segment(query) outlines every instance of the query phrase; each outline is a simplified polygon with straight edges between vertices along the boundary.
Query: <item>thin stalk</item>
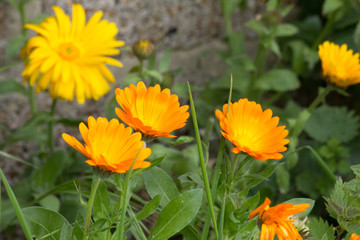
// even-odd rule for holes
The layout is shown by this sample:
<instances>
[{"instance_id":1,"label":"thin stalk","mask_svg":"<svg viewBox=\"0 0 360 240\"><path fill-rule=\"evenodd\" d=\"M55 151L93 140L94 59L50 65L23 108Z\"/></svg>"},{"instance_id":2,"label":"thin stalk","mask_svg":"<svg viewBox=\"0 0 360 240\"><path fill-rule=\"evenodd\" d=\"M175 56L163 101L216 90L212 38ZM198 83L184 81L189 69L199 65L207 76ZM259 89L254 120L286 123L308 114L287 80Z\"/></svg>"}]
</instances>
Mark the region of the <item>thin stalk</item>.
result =
<instances>
[{"instance_id":1,"label":"thin stalk","mask_svg":"<svg viewBox=\"0 0 360 240\"><path fill-rule=\"evenodd\" d=\"M227 199L226 192L223 197L220 211L220 215L219 230L219 240L223 240L224 239L224 235L223 231L224 227L225 209L226 203L226 197Z\"/></svg>"},{"instance_id":2,"label":"thin stalk","mask_svg":"<svg viewBox=\"0 0 360 240\"><path fill-rule=\"evenodd\" d=\"M101 180L99 176L96 174L94 174L93 179L90 196L88 202L84 228L84 233L83 240L86 240L88 236L90 224L91 217L93 205L97 189L99 185Z\"/></svg>"},{"instance_id":3,"label":"thin stalk","mask_svg":"<svg viewBox=\"0 0 360 240\"><path fill-rule=\"evenodd\" d=\"M37 112L37 108L36 104L34 91L32 86L29 85L29 90L28 88L29 94L29 99L31 111L33 115Z\"/></svg>"},{"instance_id":4,"label":"thin stalk","mask_svg":"<svg viewBox=\"0 0 360 240\"><path fill-rule=\"evenodd\" d=\"M308 110L308 112L312 112L320 103L325 101L325 97L333 90L334 90L334 87L331 85L327 85L327 87L323 90L325 91L322 91L312 103L309 107Z\"/></svg>"},{"instance_id":5,"label":"thin stalk","mask_svg":"<svg viewBox=\"0 0 360 240\"><path fill-rule=\"evenodd\" d=\"M335 19L335 14L331 14L328 19L324 27L323 27L321 32L318 36L314 42L312 46L312 49L317 49L319 44L321 43L327 34L330 30Z\"/></svg>"},{"instance_id":6,"label":"thin stalk","mask_svg":"<svg viewBox=\"0 0 360 240\"><path fill-rule=\"evenodd\" d=\"M15 211L17 217L27 240L33 240L32 235L27 224L24 216L22 212L19 204L16 198L14 193L11 188L1 168L0 170L0 174L1 180L2 180L11 203Z\"/></svg>"},{"instance_id":7,"label":"thin stalk","mask_svg":"<svg viewBox=\"0 0 360 240\"><path fill-rule=\"evenodd\" d=\"M121 212L121 218L117 225L117 229L121 229L119 231L119 240L125 239L123 235L124 235L124 231L125 215L127 207L128 202L127 200L128 190L128 186L133 167L140 152L140 150L139 150L129 170L126 172L124 185L123 188L123 193L120 200Z\"/></svg>"},{"instance_id":8,"label":"thin stalk","mask_svg":"<svg viewBox=\"0 0 360 240\"><path fill-rule=\"evenodd\" d=\"M134 220L135 224L140 235L143 240L147 240L147 239L143 231L142 230L141 226L140 226L135 214L131 208L130 206L129 211L129 212L131 216Z\"/></svg>"},{"instance_id":9,"label":"thin stalk","mask_svg":"<svg viewBox=\"0 0 360 240\"><path fill-rule=\"evenodd\" d=\"M21 61L20 62L16 62L2 67L0 67L0 72L11 68L14 66L24 63Z\"/></svg>"},{"instance_id":10,"label":"thin stalk","mask_svg":"<svg viewBox=\"0 0 360 240\"><path fill-rule=\"evenodd\" d=\"M15 156L9 154L5 152L0 150L0 155L1 155L5 157L21 163L31 167L36 168L35 166L28 162L26 162L26 161Z\"/></svg>"},{"instance_id":11,"label":"thin stalk","mask_svg":"<svg viewBox=\"0 0 360 240\"><path fill-rule=\"evenodd\" d=\"M203 178L204 183L207 197L211 213L215 232L217 240L218 239L219 239L217 224L215 216L214 207L211 194L208 177L206 169L204 157L202 147L197 121L195 108L191 92L190 84L188 82L189 99L190 97L191 113L195 130L196 139L201 167Z\"/></svg>"},{"instance_id":12,"label":"thin stalk","mask_svg":"<svg viewBox=\"0 0 360 240\"><path fill-rule=\"evenodd\" d=\"M54 117L56 108L57 100L58 99L54 99L51 106L51 112L50 110L51 119L48 125L48 139L49 147L51 152L54 152L55 147L54 146L53 132L54 128Z\"/></svg>"},{"instance_id":13,"label":"thin stalk","mask_svg":"<svg viewBox=\"0 0 360 240\"><path fill-rule=\"evenodd\" d=\"M26 34L26 30L27 31L25 27L24 29L25 21L25 11L24 7L25 1L20 1L19 4L18 9L20 16L22 30L22 34L25 38Z\"/></svg>"}]
</instances>

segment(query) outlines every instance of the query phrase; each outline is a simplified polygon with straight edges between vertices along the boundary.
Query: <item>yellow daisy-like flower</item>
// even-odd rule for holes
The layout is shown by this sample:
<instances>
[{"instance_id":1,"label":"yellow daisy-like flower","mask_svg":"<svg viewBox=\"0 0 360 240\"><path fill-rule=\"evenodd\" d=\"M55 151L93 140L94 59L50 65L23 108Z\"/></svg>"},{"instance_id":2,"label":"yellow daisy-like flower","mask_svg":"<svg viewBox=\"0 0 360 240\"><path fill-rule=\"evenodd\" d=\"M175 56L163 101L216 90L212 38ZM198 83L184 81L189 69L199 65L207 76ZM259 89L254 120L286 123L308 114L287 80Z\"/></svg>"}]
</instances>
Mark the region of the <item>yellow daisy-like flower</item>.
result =
<instances>
[{"instance_id":1,"label":"yellow daisy-like flower","mask_svg":"<svg viewBox=\"0 0 360 240\"><path fill-rule=\"evenodd\" d=\"M106 64L122 67L122 63L108 56L119 54L120 50L116 48L124 45L124 41L117 41L115 37L118 31L115 23L110 23L106 20L101 20L103 13L98 11L86 22L85 12L82 6L78 4L73 4L72 16L72 20L57 6L52 7L56 16L46 18L43 22L38 25L32 24L26 24L25 28L31 29L38 33L38 35L30 39L22 51L29 59L25 66L22 76L33 86L36 82L36 92L45 91L48 87L50 95L53 99L58 98L72 101L75 93L78 102L82 103L87 99L93 99L97 100L102 96L106 94L110 89L108 82L114 82L115 80L113 75L108 68Z\"/></svg>"},{"instance_id":2,"label":"yellow daisy-like flower","mask_svg":"<svg viewBox=\"0 0 360 240\"><path fill-rule=\"evenodd\" d=\"M112 119L110 122L105 118L98 117L96 121L91 115L88 119L88 128L83 122L79 126L80 132L85 142L85 147L75 138L65 133L62 134L63 139L71 146L83 154L88 158L87 163L104 171L123 173L129 170L135 159L136 159L133 169L145 168L150 166L150 162L144 161L151 153L151 148L143 148L145 142L141 141L142 137L140 133L132 133L132 129L130 127L126 127L116 119Z\"/></svg>"},{"instance_id":3,"label":"yellow daisy-like flower","mask_svg":"<svg viewBox=\"0 0 360 240\"><path fill-rule=\"evenodd\" d=\"M292 215L303 212L311 205L307 204L302 204L294 205L291 203L284 203L271 207L269 206L271 202L267 197L263 204L254 210L249 214L249 219L251 219L258 215L258 220L261 225L261 231L260 240L273 240L276 234L279 240L301 240L303 239L292 223L295 221L289 218Z\"/></svg>"},{"instance_id":4,"label":"yellow daisy-like flower","mask_svg":"<svg viewBox=\"0 0 360 240\"><path fill-rule=\"evenodd\" d=\"M284 152L287 148L284 146L290 141L285 138L288 134L288 132L284 126L278 126L279 121L279 117L272 117L272 111L269 109L263 111L260 105L255 103L254 101L248 101L248 99L240 99L237 103L230 103L228 114L227 112L228 104L223 105L223 111L217 110L215 112L217 118L223 131L221 132L223 136L233 143L235 146L231 151L235 153L245 152L254 158L259 160L278 159L282 158L284 156L279 152Z\"/></svg>"},{"instance_id":5,"label":"yellow daisy-like flower","mask_svg":"<svg viewBox=\"0 0 360 240\"><path fill-rule=\"evenodd\" d=\"M158 84L153 87L146 88L145 84L141 80L136 86L132 84L124 89L116 89L116 99L122 109L116 108L115 110L118 117L125 123L131 127L136 131L140 132L147 137L176 137L170 134L171 131L184 127L189 116L188 109L188 105L180 106L177 94L171 94L169 89L165 89L161 91L160 86Z\"/></svg>"},{"instance_id":6,"label":"yellow daisy-like flower","mask_svg":"<svg viewBox=\"0 0 360 240\"><path fill-rule=\"evenodd\" d=\"M347 49L347 45L343 44L340 46L327 41L320 45L318 53L321 60L323 75L329 82L339 87L344 88L355 84L360 83L360 70L359 53L353 54L353 50Z\"/></svg>"},{"instance_id":7,"label":"yellow daisy-like flower","mask_svg":"<svg viewBox=\"0 0 360 240\"><path fill-rule=\"evenodd\" d=\"M360 240L360 236L355 234L356 233L353 233L350 238L349 240Z\"/></svg>"}]
</instances>

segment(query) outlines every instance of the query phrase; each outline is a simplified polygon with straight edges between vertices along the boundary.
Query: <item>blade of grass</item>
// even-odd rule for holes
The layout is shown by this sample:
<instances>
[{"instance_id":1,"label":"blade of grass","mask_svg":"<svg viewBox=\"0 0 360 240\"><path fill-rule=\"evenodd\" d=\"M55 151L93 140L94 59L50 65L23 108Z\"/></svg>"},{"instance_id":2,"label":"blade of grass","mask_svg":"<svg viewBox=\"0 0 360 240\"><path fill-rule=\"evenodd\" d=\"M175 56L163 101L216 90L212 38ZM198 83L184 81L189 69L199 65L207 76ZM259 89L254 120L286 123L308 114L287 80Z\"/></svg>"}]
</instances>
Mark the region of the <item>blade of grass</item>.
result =
<instances>
[{"instance_id":1,"label":"blade of grass","mask_svg":"<svg viewBox=\"0 0 360 240\"><path fill-rule=\"evenodd\" d=\"M12 205L15 211L16 215L23 230L27 240L33 240L32 235L27 224L18 202L13 191L12 190L1 168L0 170L0 174L1 180L2 180L9 198Z\"/></svg>"},{"instance_id":2,"label":"blade of grass","mask_svg":"<svg viewBox=\"0 0 360 240\"><path fill-rule=\"evenodd\" d=\"M19 158L15 156L9 154L5 152L0 150L0 155L4 156L5 157L19 162L24 164L35 168L35 166L34 166L30 163L26 162L26 161Z\"/></svg>"},{"instance_id":3,"label":"blade of grass","mask_svg":"<svg viewBox=\"0 0 360 240\"><path fill-rule=\"evenodd\" d=\"M196 139L201 167L203 178L204 183L206 191L206 193L213 222L215 232L217 240L219 237L216 220L215 216L214 207L211 194L208 177L206 169L204 157L202 147L197 120L195 108L191 92L190 84L188 82L189 100L190 98L191 113L193 121L193 123L195 131Z\"/></svg>"}]
</instances>

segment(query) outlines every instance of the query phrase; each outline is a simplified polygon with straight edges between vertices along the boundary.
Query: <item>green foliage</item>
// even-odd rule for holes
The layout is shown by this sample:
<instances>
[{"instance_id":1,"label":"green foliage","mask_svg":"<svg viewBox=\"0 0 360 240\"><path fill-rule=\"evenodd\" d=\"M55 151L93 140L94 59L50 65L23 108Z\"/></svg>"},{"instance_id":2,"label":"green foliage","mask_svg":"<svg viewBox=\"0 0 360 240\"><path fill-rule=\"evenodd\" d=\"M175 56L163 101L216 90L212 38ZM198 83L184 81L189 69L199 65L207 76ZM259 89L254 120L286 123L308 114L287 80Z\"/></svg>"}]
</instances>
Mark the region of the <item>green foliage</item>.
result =
<instances>
[{"instance_id":1,"label":"green foliage","mask_svg":"<svg viewBox=\"0 0 360 240\"><path fill-rule=\"evenodd\" d=\"M164 208L160 213L157 220L157 223L150 233L149 238L147 239L151 239L158 240L167 239L172 236L178 232L191 222L191 221L196 215L201 205L202 199L202 189L193 189L195 190L190 190L179 195L170 201Z\"/></svg>"},{"instance_id":2,"label":"green foliage","mask_svg":"<svg viewBox=\"0 0 360 240\"><path fill-rule=\"evenodd\" d=\"M260 89L263 90L268 91L273 90L278 92L282 92L289 91L297 89L300 85L299 81L297 77L292 71L285 69L273 69L261 76L257 81L255 86Z\"/></svg>"},{"instance_id":3,"label":"green foliage","mask_svg":"<svg viewBox=\"0 0 360 240\"><path fill-rule=\"evenodd\" d=\"M340 226L348 232L352 233L360 231L360 224L359 226L360 218L360 198L358 194L359 189L359 180L360 179L356 178L348 182L344 182L340 179L338 179L332 192L329 197L324 197L327 202L327 209L330 215L331 216L336 219ZM351 167L357 175L358 173L359 165ZM358 174L357 177L360 177Z\"/></svg>"},{"instance_id":4,"label":"green foliage","mask_svg":"<svg viewBox=\"0 0 360 240\"><path fill-rule=\"evenodd\" d=\"M344 107L334 107L326 105L320 107L312 112L311 116L307 122L304 130L314 139L320 142L326 142L332 138L334 138L340 141L345 143L350 141L357 135L357 131L359 128L359 117L357 117L353 111L349 111ZM328 130L331 129L331 131Z\"/></svg>"},{"instance_id":5,"label":"green foliage","mask_svg":"<svg viewBox=\"0 0 360 240\"><path fill-rule=\"evenodd\" d=\"M335 240L335 232L333 227L331 226L325 221L320 218L318 219L315 218L311 218L310 221L309 228L311 236L309 239L314 240Z\"/></svg>"}]
</instances>

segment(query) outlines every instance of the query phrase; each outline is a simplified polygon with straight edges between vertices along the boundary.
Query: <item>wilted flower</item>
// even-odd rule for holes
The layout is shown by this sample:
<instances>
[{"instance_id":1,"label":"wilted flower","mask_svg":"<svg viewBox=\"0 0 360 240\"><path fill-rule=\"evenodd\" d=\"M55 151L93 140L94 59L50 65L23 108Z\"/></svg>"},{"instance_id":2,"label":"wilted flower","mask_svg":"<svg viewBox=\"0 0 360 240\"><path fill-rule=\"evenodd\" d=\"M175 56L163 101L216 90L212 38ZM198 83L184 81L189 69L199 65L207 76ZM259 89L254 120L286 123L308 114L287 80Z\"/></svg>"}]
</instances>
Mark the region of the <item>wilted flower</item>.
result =
<instances>
[{"instance_id":1,"label":"wilted flower","mask_svg":"<svg viewBox=\"0 0 360 240\"><path fill-rule=\"evenodd\" d=\"M301 240L303 239L300 235L296 229L293 224L294 220L288 217L292 215L303 212L310 206L308 203L295 205L291 203L284 203L271 207L269 206L271 202L267 197L263 204L254 210L249 214L250 220L258 214L258 222L261 227L261 233L260 240L273 240L276 234L279 240Z\"/></svg>"},{"instance_id":2,"label":"wilted flower","mask_svg":"<svg viewBox=\"0 0 360 240\"><path fill-rule=\"evenodd\" d=\"M118 31L115 23L110 23L106 20L101 20L103 13L99 10L93 15L87 23L84 9L81 5L73 3L72 20L57 6L53 7L56 16L46 18L43 22L38 25L34 24L26 24L25 27L36 31L38 35L30 39L22 51L22 55L28 55L28 62L26 62L22 76L32 85L36 84L36 92L45 91L48 87L50 95L53 99L58 98L72 101L75 93L78 102L82 103L87 99L93 99L97 100L111 89L107 83L116 81L113 75L107 67L106 64L122 67L122 63L108 56L119 54L120 50L116 48L124 45L124 41L117 41L115 37Z\"/></svg>"},{"instance_id":3,"label":"wilted flower","mask_svg":"<svg viewBox=\"0 0 360 240\"><path fill-rule=\"evenodd\" d=\"M343 88L356 84L360 82L360 70L359 53L353 54L353 50L347 49L347 45L343 44L340 46L327 41L320 45L318 53L321 60L323 75L330 83Z\"/></svg>"},{"instance_id":4,"label":"wilted flower","mask_svg":"<svg viewBox=\"0 0 360 240\"><path fill-rule=\"evenodd\" d=\"M360 240L360 236L359 236L354 233L353 233L350 238L349 240Z\"/></svg>"},{"instance_id":5,"label":"wilted flower","mask_svg":"<svg viewBox=\"0 0 360 240\"><path fill-rule=\"evenodd\" d=\"M153 87L146 88L145 84L141 80L136 86L132 84L124 89L116 89L116 99L122 109L116 108L115 110L118 117L125 123L131 127L136 131L140 132L147 137L176 137L170 134L171 131L184 127L189 116L188 109L188 105L180 106L177 94L171 94L169 89L165 89L161 91L160 86L158 84Z\"/></svg>"},{"instance_id":6,"label":"wilted flower","mask_svg":"<svg viewBox=\"0 0 360 240\"><path fill-rule=\"evenodd\" d=\"M219 121L222 129L222 135L234 144L235 146L231 151L235 153L245 152L254 158L262 161L270 159L279 159L283 157L281 153L288 149L284 146L290 141L285 138L288 134L288 132L284 126L278 126L279 122L279 117L272 117L272 111L269 109L263 111L260 105L255 103L254 101L248 101L248 99L241 99L235 103L230 103L229 110L227 113L228 104L223 105L223 111L216 110L215 114Z\"/></svg>"},{"instance_id":7,"label":"wilted flower","mask_svg":"<svg viewBox=\"0 0 360 240\"><path fill-rule=\"evenodd\" d=\"M149 166L151 162L144 161L151 153L151 148L143 148L144 143L141 139L141 133L132 133L132 129L130 127L126 127L116 119L112 119L110 122L105 118L98 117L96 121L91 115L88 119L88 128L83 122L79 126L79 130L85 142L85 147L75 138L65 133L62 134L63 139L71 146L83 154L89 159L85 162L104 171L123 173L129 170L135 159L137 159L132 169L145 168Z\"/></svg>"}]
</instances>

